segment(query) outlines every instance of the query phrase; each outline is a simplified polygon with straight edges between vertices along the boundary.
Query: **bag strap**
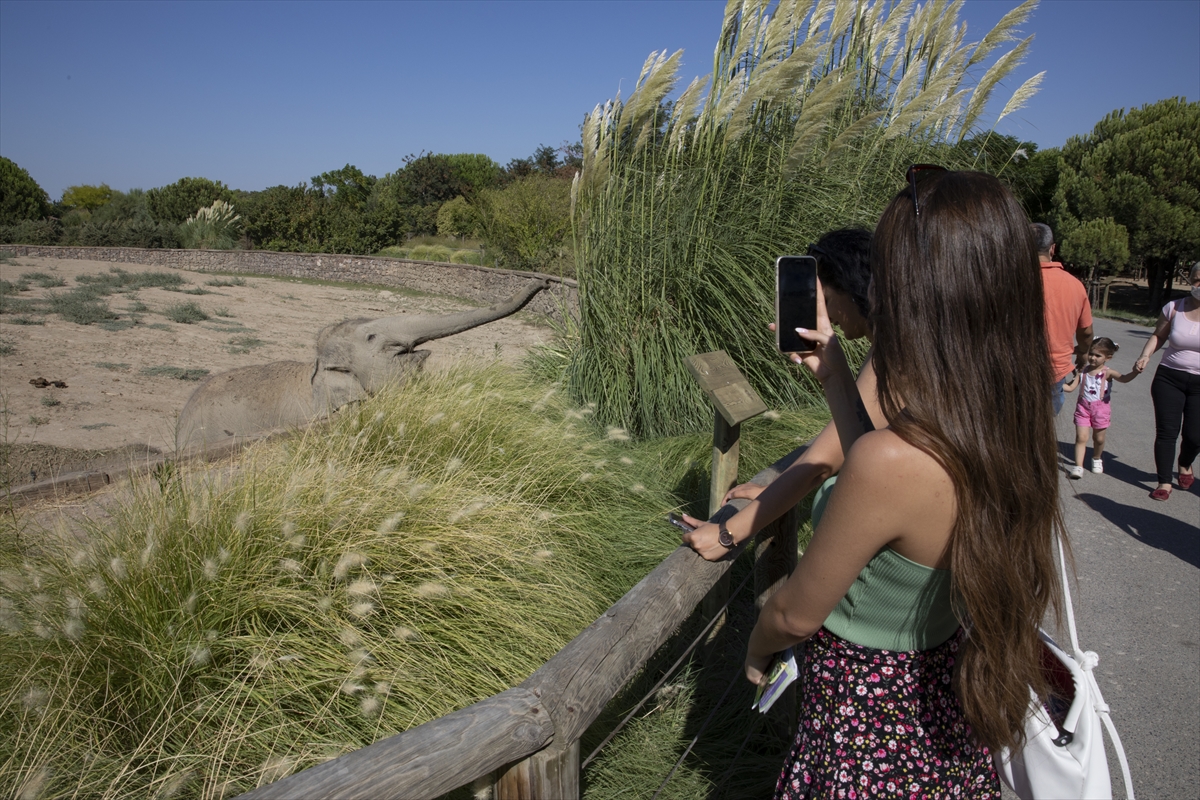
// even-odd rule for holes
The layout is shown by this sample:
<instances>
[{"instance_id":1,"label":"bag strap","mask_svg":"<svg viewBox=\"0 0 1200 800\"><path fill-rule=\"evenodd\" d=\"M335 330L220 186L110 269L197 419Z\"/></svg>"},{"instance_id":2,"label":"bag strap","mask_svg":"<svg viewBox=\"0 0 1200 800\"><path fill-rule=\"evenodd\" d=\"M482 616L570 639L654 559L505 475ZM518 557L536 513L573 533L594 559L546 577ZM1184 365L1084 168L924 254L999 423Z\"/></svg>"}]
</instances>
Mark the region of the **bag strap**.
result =
<instances>
[{"instance_id":1,"label":"bag strap","mask_svg":"<svg viewBox=\"0 0 1200 800\"><path fill-rule=\"evenodd\" d=\"M1135 800L1133 783L1127 759L1122 743L1111 718L1109 706L1105 702L1094 674L1094 667L1099 663L1099 655L1093 651L1082 651L1079 644L1065 560L1065 554L1061 538L1056 537L1070 638L1074 657L1082 670L1094 701L1093 706L1107 730L1116 750L1126 789L1128 800Z\"/></svg>"}]
</instances>

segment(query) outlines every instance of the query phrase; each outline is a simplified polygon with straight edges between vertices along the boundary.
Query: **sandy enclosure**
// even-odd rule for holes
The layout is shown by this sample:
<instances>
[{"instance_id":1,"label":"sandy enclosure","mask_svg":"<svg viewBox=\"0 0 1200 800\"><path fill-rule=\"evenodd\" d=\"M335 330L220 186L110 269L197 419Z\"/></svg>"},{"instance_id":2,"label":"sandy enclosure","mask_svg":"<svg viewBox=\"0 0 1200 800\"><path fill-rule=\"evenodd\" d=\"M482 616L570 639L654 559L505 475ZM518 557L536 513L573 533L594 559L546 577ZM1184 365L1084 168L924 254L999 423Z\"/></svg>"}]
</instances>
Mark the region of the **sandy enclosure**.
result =
<instances>
[{"instance_id":1,"label":"sandy enclosure","mask_svg":"<svg viewBox=\"0 0 1200 800\"><path fill-rule=\"evenodd\" d=\"M173 450L176 417L199 382L172 376L206 369L211 374L232 368L279 360L306 360L315 357L314 343L319 329L344 319L405 313L442 314L479 307L467 301L395 289L322 285L274 277L235 277L133 264L17 257L0 263L0 279L15 283L30 273L42 273L65 281L64 287L40 288L33 282L15 297L31 299L74 289L79 275L96 275L118 268L131 273L174 272L185 278L184 292L151 287L106 297L107 304L121 319L112 325L78 325L53 314L23 316L41 324L16 324L21 314L0 314L0 413L7 471L16 485L22 483L14 473L37 472L39 480L65 468L82 466L114 451ZM425 369L439 369L463 357L497 358L513 364L534 344L551 341L553 330L532 314L521 313L421 347L433 351ZM163 313L172 306L195 302L210 318L189 324L170 321ZM39 379L65 382L66 388L32 385ZM210 285L243 280L245 285Z\"/></svg>"}]
</instances>

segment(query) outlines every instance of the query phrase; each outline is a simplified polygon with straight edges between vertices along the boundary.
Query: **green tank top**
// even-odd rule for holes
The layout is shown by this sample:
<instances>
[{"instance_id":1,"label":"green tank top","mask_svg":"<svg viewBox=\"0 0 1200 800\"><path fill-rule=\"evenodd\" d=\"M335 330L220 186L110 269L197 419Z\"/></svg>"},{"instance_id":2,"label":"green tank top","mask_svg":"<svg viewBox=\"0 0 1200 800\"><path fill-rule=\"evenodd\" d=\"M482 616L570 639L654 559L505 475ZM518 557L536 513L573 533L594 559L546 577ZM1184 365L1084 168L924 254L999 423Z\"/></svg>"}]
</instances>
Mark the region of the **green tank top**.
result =
<instances>
[{"instance_id":1,"label":"green tank top","mask_svg":"<svg viewBox=\"0 0 1200 800\"><path fill-rule=\"evenodd\" d=\"M948 640L960 626L951 606L950 571L931 568L912 561L885 546L870 560L824 623L824 628L849 641L870 648L894 651L929 650ZM824 483L814 499L812 513L814 529L823 514L836 479L836 475Z\"/></svg>"}]
</instances>

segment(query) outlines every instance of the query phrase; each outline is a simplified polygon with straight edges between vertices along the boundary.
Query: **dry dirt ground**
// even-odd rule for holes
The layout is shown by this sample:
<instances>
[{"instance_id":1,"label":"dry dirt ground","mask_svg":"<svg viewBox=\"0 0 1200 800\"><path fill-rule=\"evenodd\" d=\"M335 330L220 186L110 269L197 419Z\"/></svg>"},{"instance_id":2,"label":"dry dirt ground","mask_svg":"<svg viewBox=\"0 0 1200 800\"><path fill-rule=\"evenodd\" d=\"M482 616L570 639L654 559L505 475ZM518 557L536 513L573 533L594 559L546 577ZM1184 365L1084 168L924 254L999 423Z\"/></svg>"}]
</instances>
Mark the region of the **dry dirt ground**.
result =
<instances>
[{"instance_id":1,"label":"dry dirt ground","mask_svg":"<svg viewBox=\"0 0 1200 800\"><path fill-rule=\"evenodd\" d=\"M278 360L305 360L314 355L315 336L322 327L349 318L400 314L442 314L477 307L456 298L346 284L318 284L293 279L231 276L131 264L18 257L0 262L0 279L15 283L28 273L43 273L66 282L59 288L31 287L15 296L28 300L75 289L77 275L98 275L117 267L128 272L173 272L185 276L184 293L154 287L107 297L108 306L124 320L138 321L131 327L74 324L54 314L24 316L0 314L0 429L3 458L0 486L16 486L59 473L128 459L129 453L173 451L175 421L203 369L213 373L236 367ZM523 313L423 346L433 352L424 368L437 370L466 355L517 362L532 345L550 341L554 331L534 315ZM187 324L172 321L162 314L171 307L193 301L210 319ZM39 379L67 384L63 387L31 385ZM245 285L211 285L235 281Z\"/></svg>"}]
</instances>

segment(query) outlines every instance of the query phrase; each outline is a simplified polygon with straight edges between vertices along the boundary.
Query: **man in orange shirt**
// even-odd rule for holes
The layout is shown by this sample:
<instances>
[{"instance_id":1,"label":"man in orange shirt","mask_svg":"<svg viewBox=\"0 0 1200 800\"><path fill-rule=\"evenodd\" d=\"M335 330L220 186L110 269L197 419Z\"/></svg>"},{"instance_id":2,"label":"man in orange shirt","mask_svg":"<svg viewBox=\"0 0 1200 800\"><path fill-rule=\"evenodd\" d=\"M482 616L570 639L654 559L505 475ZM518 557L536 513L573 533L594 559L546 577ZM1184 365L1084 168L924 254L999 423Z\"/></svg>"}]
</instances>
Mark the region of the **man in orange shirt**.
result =
<instances>
[{"instance_id":1,"label":"man in orange shirt","mask_svg":"<svg viewBox=\"0 0 1200 800\"><path fill-rule=\"evenodd\" d=\"M1056 246L1051 229L1043 223L1034 223L1032 227L1036 240L1042 269L1047 335L1055 381L1053 400L1055 415L1059 413L1064 403L1063 387L1073 370L1083 369L1093 338L1093 322L1088 295L1082 283L1065 271L1062 264L1054 260Z\"/></svg>"}]
</instances>

